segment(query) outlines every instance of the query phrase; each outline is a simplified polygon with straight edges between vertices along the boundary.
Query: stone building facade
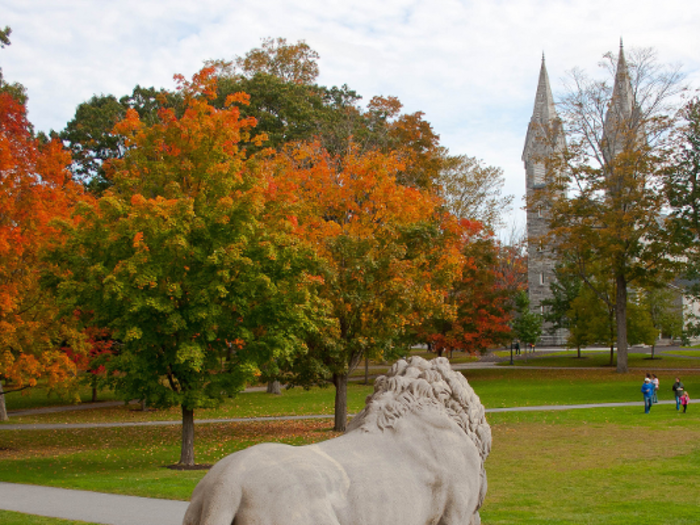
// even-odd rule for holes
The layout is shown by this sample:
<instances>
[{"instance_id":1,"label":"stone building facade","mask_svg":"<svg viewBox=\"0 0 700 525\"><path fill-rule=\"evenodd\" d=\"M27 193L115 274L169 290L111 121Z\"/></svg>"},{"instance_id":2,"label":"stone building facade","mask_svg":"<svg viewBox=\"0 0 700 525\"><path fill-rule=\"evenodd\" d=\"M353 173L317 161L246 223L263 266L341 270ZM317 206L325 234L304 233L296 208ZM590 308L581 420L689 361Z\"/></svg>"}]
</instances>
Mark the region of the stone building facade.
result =
<instances>
[{"instance_id":1,"label":"stone building facade","mask_svg":"<svg viewBox=\"0 0 700 525\"><path fill-rule=\"evenodd\" d=\"M564 149L565 139L555 105L543 55L533 112L528 128L522 157L526 174L526 201L531 202L534 195L546 185L546 169L544 160ZM544 313L544 308L541 304L543 300L551 297L550 284L554 278L555 257L547 242L542 240L548 231L547 210L542 207L527 206L528 266L528 291L531 309L538 313ZM544 345L561 345L566 343L566 332L561 330L549 335L548 327L545 325L540 343ZM554 136L554 140L545 140L545 135Z\"/></svg>"},{"instance_id":2,"label":"stone building facade","mask_svg":"<svg viewBox=\"0 0 700 525\"><path fill-rule=\"evenodd\" d=\"M552 157L563 151L566 145L566 138L555 105L543 55L533 112L528 128L522 157L526 174L526 195L529 204L538 190L544 188L547 181L547 175L543 159ZM528 268L528 290L531 309L538 313L544 313L542 301L552 297L550 285L554 278L554 270L557 261L547 242L542 240L548 231L547 210L527 205ZM603 129L603 156L609 161L621 151L621 145L626 136L618 123L633 120L635 108L633 91L622 44L621 42L611 100L606 113ZM545 324L541 343L545 345L562 345L566 343L567 331L562 329L551 335ZM643 142L646 137L640 136L634 139Z\"/></svg>"}]
</instances>

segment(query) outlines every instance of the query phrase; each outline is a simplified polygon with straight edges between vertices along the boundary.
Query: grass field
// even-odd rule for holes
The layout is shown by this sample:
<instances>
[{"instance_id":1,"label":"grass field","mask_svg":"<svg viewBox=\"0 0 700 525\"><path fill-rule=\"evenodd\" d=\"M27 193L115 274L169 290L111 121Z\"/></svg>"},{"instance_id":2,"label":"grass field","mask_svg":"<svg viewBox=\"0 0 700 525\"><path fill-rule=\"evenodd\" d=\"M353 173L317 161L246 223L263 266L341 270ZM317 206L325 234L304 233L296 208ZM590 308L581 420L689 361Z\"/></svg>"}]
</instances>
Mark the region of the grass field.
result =
<instances>
[{"instance_id":1,"label":"grass field","mask_svg":"<svg viewBox=\"0 0 700 525\"><path fill-rule=\"evenodd\" d=\"M640 391L642 372L620 375L611 370L536 370L512 369L468 370L467 377L487 407L638 401L639 406L558 411L495 413L487 415L494 435L493 451L486 465L489 478L489 489L482 515L484 525L527 524L572 524L617 525L647 522L657 525L700 524L700 450L700 407L691 403L688 414L677 413L673 405L654 406L649 416L643 413ZM43 431L0 430L0 481L17 482L186 500L204 471L176 471L165 468L179 457L179 426L115 428ZM197 425L196 450L198 463L211 463L232 452L266 440L304 445L333 437L330 420L307 420L288 422L274 421ZM287 390L281 397L249 392L233 399L219 411L232 417L294 413L331 413L333 389ZM178 415L169 411L141 413L122 408L60 414L63 423L86 419L115 420L128 415L158 419ZM350 412L359 410L370 387L352 384L350 391ZM691 396L700 390L700 371L686 371L681 376ZM670 399L673 372L660 372L662 399ZM0 523L65 524L60 521L12 521L0 512ZM57 415L32 416L34 422L54 421ZM208 418L211 414L199 411L195 417Z\"/></svg>"}]
</instances>

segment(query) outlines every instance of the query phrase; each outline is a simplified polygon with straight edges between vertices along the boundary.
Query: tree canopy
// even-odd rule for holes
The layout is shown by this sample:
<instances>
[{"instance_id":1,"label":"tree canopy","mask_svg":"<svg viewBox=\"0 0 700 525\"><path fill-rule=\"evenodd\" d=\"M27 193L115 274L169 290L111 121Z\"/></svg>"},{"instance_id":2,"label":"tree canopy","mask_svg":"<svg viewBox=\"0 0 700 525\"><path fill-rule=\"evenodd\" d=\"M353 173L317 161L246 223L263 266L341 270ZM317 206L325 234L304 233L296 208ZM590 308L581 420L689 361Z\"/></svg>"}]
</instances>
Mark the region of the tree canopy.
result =
<instances>
[{"instance_id":1,"label":"tree canopy","mask_svg":"<svg viewBox=\"0 0 700 525\"><path fill-rule=\"evenodd\" d=\"M260 364L277 354L293 352L304 346L302 334L313 326L310 320L318 308L311 295L313 256L289 234L293 224L284 205L290 197L280 192L265 164L246 157L243 145L251 139L252 119L240 119L239 105L247 103L247 95L230 96L225 108L217 109L209 103L216 97L216 84L211 69L204 69L188 81L178 78L185 111L178 117L173 109L160 108L157 121L148 126L132 108L115 128L126 149L122 158L110 160L105 171L113 184L94 205L80 207L77 224L66 228L69 241L53 258L68 272L55 284L68 307L90 312L89 323L110 329L118 344L107 368L120 373L111 376L114 388L126 399L144 399L150 406L181 406L183 417L183 437L180 464L193 465L193 410L212 405L240 390Z\"/></svg>"}]
</instances>

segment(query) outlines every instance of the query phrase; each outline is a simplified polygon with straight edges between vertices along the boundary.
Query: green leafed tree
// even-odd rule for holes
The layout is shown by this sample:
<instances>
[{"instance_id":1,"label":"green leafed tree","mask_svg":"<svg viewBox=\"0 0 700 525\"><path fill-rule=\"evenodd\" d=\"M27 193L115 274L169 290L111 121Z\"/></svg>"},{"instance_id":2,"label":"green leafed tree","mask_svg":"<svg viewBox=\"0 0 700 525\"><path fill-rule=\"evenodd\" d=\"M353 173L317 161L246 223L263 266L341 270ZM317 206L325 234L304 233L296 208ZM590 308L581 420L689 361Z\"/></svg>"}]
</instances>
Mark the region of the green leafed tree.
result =
<instances>
[{"instance_id":1,"label":"green leafed tree","mask_svg":"<svg viewBox=\"0 0 700 525\"><path fill-rule=\"evenodd\" d=\"M98 196L113 183L105 173L106 163L113 159L121 159L125 153L124 138L113 131L115 125L124 118L129 109L136 110L141 121L149 125L157 122L159 108L179 108L181 103L176 93L136 86L130 95L126 95L118 99L113 95L95 95L89 100L78 105L74 118L70 121L59 135L72 154L72 170L75 179L82 182L91 193Z\"/></svg>"},{"instance_id":2,"label":"green leafed tree","mask_svg":"<svg viewBox=\"0 0 700 525\"><path fill-rule=\"evenodd\" d=\"M604 276L613 280L618 353L617 369L621 374L627 371L627 297L630 287L641 288L671 280L677 265L677 243L673 242L669 222L663 218L668 205L662 190L667 165L676 142L674 136L677 95L683 90L678 69L659 66L651 50L632 51L628 62L621 46L619 55L608 54L605 62L614 76L613 82L594 80L577 70L572 73L569 89L560 106L567 139L566 149L546 160L549 182L547 191L538 192L537 202L527 203L549 210L551 241L560 255L573 258L584 277L592 266L603 267Z\"/></svg>"},{"instance_id":3,"label":"green leafed tree","mask_svg":"<svg viewBox=\"0 0 700 525\"><path fill-rule=\"evenodd\" d=\"M521 291L516 295L515 302L515 316L512 322L513 335L522 343L534 345L538 342L542 333L543 319L541 315L534 312L530 309L530 304L528 295L526 291Z\"/></svg>"},{"instance_id":4,"label":"green leafed tree","mask_svg":"<svg viewBox=\"0 0 700 525\"><path fill-rule=\"evenodd\" d=\"M291 234L290 195L281 195L265 163L245 157L242 146L249 140L253 121L240 118L238 104L246 103L246 96L231 97L223 110L209 104L216 95L216 86L210 70L204 69L189 82L179 79L184 108L181 117L172 109L159 109L157 121L148 126L132 108L114 129L124 143L124 156L107 163L106 174L113 184L94 206L85 206L79 211L78 227L66 227L69 238L66 248L54 254L54 260L68 271L64 278L53 282L69 309L81 309L94 325L108 328L117 343L107 365L114 388L125 399L142 399L154 407L181 406L183 426L180 465L194 465L194 410L212 406L241 390L261 365L277 357L303 350L306 331L314 328L311 317L322 311L312 294L311 255Z\"/></svg>"},{"instance_id":5,"label":"green leafed tree","mask_svg":"<svg viewBox=\"0 0 700 525\"><path fill-rule=\"evenodd\" d=\"M577 329L581 321L579 317L581 313L573 307L573 303L581 293L583 282L579 275L568 265L561 263L554 270L555 278L550 284L551 297L543 300L541 304L545 307L544 316L544 321L549 324L549 330L552 334L561 329L567 330L569 334L568 345L577 348L578 358L581 358L581 347L588 343L588 338L583 336L585 332Z\"/></svg>"},{"instance_id":6,"label":"green leafed tree","mask_svg":"<svg viewBox=\"0 0 700 525\"><path fill-rule=\"evenodd\" d=\"M465 155L446 157L438 179L442 194L451 212L457 217L480 222L490 231L497 231L502 225L502 217L510 208L513 199L512 195L501 195L504 183L503 169L491 166L485 166L479 159Z\"/></svg>"}]
</instances>

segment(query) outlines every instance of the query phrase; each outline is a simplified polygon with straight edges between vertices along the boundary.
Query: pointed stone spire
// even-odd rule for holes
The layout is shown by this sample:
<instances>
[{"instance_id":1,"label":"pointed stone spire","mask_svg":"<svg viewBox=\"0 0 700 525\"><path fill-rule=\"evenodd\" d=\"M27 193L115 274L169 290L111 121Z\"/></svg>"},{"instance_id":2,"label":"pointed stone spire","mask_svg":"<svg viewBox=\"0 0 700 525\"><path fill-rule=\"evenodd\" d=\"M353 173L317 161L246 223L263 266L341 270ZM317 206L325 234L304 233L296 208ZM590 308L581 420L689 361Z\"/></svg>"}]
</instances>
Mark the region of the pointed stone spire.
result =
<instances>
[{"instance_id":1,"label":"pointed stone spire","mask_svg":"<svg viewBox=\"0 0 700 525\"><path fill-rule=\"evenodd\" d=\"M528 128L522 160L527 161L538 148L536 144L538 138L544 130L552 126L558 118L545 62L545 57L543 51L539 77L533 112Z\"/></svg>"},{"instance_id":2,"label":"pointed stone spire","mask_svg":"<svg viewBox=\"0 0 700 525\"><path fill-rule=\"evenodd\" d=\"M625 57L622 39L620 39L620 46L613 90L608 110L605 117L604 128L603 155L609 163L625 147L625 143L633 137L643 140L643 130L637 130L632 136L629 132L638 125L635 121L635 99L628 68Z\"/></svg>"},{"instance_id":3,"label":"pointed stone spire","mask_svg":"<svg viewBox=\"0 0 700 525\"><path fill-rule=\"evenodd\" d=\"M544 53L543 51L537 91L535 98L532 120L542 124L546 124L553 118L557 117L555 106L546 66Z\"/></svg>"},{"instance_id":4,"label":"pointed stone spire","mask_svg":"<svg viewBox=\"0 0 700 525\"><path fill-rule=\"evenodd\" d=\"M628 119L632 116L632 112L634 107L634 96L631 84L628 67L625 58L622 37L620 40L620 46L614 86L611 101L611 105L608 114L614 113L616 117L620 117L623 119Z\"/></svg>"}]
</instances>

